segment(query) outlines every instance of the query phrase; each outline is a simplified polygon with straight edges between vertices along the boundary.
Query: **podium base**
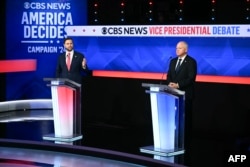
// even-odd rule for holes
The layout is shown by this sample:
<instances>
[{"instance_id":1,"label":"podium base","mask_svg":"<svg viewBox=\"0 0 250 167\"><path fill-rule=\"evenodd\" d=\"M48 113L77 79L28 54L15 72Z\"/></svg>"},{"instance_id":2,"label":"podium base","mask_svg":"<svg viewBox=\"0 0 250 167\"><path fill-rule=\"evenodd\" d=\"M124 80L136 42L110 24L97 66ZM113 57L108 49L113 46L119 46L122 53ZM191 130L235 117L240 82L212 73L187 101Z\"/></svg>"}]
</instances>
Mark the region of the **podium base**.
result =
<instances>
[{"instance_id":1,"label":"podium base","mask_svg":"<svg viewBox=\"0 0 250 167\"><path fill-rule=\"evenodd\" d=\"M146 147L141 147L140 150L140 152L144 153L153 154L151 155L156 155L160 156L169 157L177 155L184 154L185 150L182 148L177 148L168 150L157 148L156 148L153 146L144 146Z\"/></svg>"},{"instance_id":2,"label":"podium base","mask_svg":"<svg viewBox=\"0 0 250 167\"><path fill-rule=\"evenodd\" d=\"M49 135L44 135L43 138L43 140L55 141L60 142L72 142L82 139L82 135L78 134L73 134L72 136L62 137L58 137L54 135L56 134L47 134Z\"/></svg>"}]
</instances>

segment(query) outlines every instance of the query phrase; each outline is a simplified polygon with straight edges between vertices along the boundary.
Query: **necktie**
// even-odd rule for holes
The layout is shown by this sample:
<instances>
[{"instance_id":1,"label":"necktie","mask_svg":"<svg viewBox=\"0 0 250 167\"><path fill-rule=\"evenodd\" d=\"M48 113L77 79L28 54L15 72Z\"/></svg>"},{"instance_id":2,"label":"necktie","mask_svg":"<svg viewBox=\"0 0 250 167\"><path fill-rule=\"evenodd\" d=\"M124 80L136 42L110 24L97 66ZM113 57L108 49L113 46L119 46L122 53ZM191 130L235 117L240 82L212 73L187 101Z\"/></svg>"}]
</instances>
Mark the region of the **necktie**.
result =
<instances>
[{"instance_id":1,"label":"necktie","mask_svg":"<svg viewBox=\"0 0 250 167\"><path fill-rule=\"evenodd\" d=\"M179 69L181 64L182 59L178 59L178 63L175 70L176 70L176 73Z\"/></svg>"},{"instance_id":2,"label":"necktie","mask_svg":"<svg viewBox=\"0 0 250 167\"><path fill-rule=\"evenodd\" d=\"M71 63L70 57L70 53L68 53L66 59L66 64L69 72Z\"/></svg>"}]
</instances>

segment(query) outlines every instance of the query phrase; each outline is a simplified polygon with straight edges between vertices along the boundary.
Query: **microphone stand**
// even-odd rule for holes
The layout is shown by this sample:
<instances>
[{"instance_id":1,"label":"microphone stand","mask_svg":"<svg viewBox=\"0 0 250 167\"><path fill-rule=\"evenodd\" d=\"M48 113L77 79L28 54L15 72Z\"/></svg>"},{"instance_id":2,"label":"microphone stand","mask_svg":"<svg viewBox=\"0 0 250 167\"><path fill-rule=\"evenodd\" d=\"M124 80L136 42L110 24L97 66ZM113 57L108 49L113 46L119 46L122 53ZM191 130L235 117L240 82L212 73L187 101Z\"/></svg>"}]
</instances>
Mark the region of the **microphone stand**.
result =
<instances>
[{"instance_id":1,"label":"microphone stand","mask_svg":"<svg viewBox=\"0 0 250 167\"><path fill-rule=\"evenodd\" d=\"M163 71L160 83L161 86L163 80L164 74L167 72L169 66L169 62L172 58L172 56L170 56L167 60L166 67L163 69L166 71ZM166 68L167 70L165 70Z\"/></svg>"}]
</instances>

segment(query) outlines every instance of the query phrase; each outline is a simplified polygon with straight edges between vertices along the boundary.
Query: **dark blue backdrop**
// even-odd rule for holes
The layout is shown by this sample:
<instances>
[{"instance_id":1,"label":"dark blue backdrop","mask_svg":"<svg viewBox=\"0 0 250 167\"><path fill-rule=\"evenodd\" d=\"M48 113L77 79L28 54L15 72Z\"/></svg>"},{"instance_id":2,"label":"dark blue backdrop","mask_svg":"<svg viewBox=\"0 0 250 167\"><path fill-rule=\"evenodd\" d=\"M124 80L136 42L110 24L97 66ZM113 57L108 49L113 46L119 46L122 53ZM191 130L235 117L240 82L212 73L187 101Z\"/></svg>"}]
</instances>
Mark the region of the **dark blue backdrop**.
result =
<instances>
[{"instance_id":1,"label":"dark blue backdrop","mask_svg":"<svg viewBox=\"0 0 250 167\"><path fill-rule=\"evenodd\" d=\"M162 72L166 71L168 61L169 57L175 57L175 53L176 43L181 40L186 40L189 44L189 54L197 60L198 64L198 73L205 75L234 76L250 76L250 55L248 54L250 50L250 38L227 38L229 37L217 38L213 37L209 38L196 37L190 38L172 37L174 38L166 37L167 38L161 37L76 37L76 48L82 52L85 53L89 64L92 69L105 70L118 70L125 71L148 72Z\"/></svg>"},{"instance_id":2,"label":"dark blue backdrop","mask_svg":"<svg viewBox=\"0 0 250 167\"><path fill-rule=\"evenodd\" d=\"M167 70L167 65L169 58L175 56L175 51L176 43L181 40L186 40L189 44L189 54L197 60L198 64L198 73L204 75L235 76L239 76L250 77L250 38L232 37L234 38L225 37L221 38L211 37L202 38L202 37L104 37L74 37L75 43L75 49L81 52L86 56L90 69L95 70L112 70L144 72L163 72ZM6 45L7 59L37 59L37 70L32 72L8 73L7 78L6 100L37 98L46 98L50 97L50 91L43 79L44 78L55 76L55 67L58 54L63 51L63 39L65 35L64 27L74 25L87 25L87 0L36 0L30 1L8 0L6 5L7 35Z\"/></svg>"},{"instance_id":3,"label":"dark blue backdrop","mask_svg":"<svg viewBox=\"0 0 250 167\"><path fill-rule=\"evenodd\" d=\"M55 76L55 69L57 57L63 50L63 39L66 34L63 27L71 25L86 25L87 21L87 0L13 0L8 0L6 3L6 59L37 59L37 70L34 72L27 72L11 73L7 74L6 99L9 100L23 99L38 98L46 98L51 97L50 91L43 79L44 78Z\"/></svg>"}]
</instances>

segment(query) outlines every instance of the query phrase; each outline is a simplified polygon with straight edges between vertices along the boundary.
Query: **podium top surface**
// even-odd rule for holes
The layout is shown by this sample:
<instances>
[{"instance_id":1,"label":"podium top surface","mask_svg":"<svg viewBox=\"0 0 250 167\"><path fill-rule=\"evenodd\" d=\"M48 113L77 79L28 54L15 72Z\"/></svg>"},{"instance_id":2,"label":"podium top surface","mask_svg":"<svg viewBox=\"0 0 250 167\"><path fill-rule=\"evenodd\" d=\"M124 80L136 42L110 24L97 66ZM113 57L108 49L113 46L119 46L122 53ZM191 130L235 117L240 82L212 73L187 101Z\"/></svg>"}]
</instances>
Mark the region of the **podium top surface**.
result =
<instances>
[{"instance_id":1,"label":"podium top surface","mask_svg":"<svg viewBox=\"0 0 250 167\"><path fill-rule=\"evenodd\" d=\"M81 84L75 82L69 79L65 78L44 78L44 81L48 81L53 82L55 83L50 85L51 86L57 86L64 85L69 86L75 88L80 88L81 86Z\"/></svg>"},{"instance_id":2,"label":"podium top surface","mask_svg":"<svg viewBox=\"0 0 250 167\"><path fill-rule=\"evenodd\" d=\"M155 87L159 88L160 91L168 92L168 93L180 95L185 95L185 91L182 91L178 89L172 88L166 85L160 84L145 83L142 83L142 87L149 87L147 88Z\"/></svg>"}]
</instances>

